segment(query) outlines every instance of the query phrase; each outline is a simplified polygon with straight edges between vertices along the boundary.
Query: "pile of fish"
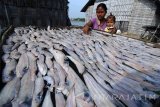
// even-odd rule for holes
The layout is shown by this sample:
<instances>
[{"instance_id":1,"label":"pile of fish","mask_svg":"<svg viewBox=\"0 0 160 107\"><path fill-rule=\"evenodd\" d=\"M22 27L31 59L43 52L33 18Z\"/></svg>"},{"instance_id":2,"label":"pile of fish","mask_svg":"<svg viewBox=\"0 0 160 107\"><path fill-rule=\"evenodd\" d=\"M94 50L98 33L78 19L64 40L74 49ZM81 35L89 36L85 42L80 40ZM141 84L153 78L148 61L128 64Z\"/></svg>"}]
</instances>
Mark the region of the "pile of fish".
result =
<instances>
[{"instance_id":1,"label":"pile of fish","mask_svg":"<svg viewBox=\"0 0 160 107\"><path fill-rule=\"evenodd\" d=\"M111 35L113 36L106 36L96 31L92 31L89 35L85 35L82 30L73 28L71 29L63 28L65 29L50 29L50 26L46 29L41 29L30 27L19 27L14 30L15 32L6 40L6 44L3 45L3 54L2 59L5 64L2 74L2 81L7 84L1 89L0 96L0 106L9 107L40 107L38 106L47 107L127 107L125 106L134 107L152 107L152 100L156 100L160 95L160 50L146 45L140 41L121 36Z\"/></svg>"}]
</instances>

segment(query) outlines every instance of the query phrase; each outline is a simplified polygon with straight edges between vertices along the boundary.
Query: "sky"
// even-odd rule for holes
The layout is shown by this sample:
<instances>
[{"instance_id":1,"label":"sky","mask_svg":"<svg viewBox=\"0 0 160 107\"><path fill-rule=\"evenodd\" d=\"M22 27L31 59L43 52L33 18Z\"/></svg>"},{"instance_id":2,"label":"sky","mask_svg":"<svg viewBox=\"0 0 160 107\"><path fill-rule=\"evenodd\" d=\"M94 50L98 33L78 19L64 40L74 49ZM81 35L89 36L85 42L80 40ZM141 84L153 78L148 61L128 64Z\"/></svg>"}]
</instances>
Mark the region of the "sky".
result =
<instances>
[{"instance_id":1,"label":"sky","mask_svg":"<svg viewBox=\"0 0 160 107\"><path fill-rule=\"evenodd\" d=\"M86 15L82 12L80 12L81 10L89 0L67 0L70 2L69 5L69 17L72 18L84 18L85 16Z\"/></svg>"}]
</instances>

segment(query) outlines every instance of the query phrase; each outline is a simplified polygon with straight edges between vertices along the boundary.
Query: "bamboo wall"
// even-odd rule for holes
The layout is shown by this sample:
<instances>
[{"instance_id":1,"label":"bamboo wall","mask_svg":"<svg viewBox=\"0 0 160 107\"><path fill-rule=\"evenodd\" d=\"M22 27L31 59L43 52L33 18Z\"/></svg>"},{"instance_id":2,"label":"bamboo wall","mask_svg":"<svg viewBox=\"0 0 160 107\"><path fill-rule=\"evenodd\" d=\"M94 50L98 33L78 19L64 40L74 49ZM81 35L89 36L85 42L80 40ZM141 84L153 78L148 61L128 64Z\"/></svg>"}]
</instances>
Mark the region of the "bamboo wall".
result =
<instances>
[{"instance_id":1,"label":"bamboo wall","mask_svg":"<svg viewBox=\"0 0 160 107\"><path fill-rule=\"evenodd\" d=\"M95 6L89 6L89 7L86 12L85 15L85 23L89 22L93 17L92 18L93 12L93 7Z\"/></svg>"},{"instance_id":2,"label":"bamboo wall","mask_svg":"<svg viewBox=\"0 0 160 107\"><path fill-rule=\"evenodd\" d=\"M156 5L152 2L151 2L148 0L142 0L138 1L138 0L134 2L132 12L130 21L129 26L129 32L132 32L138 34L140 34L145 31L144 30L142 27L142 26L147 25L155 25L156 23L156 19L157 21L159 20L160 20L160 19L157 19L156 18L156 13L155 15L156 9Z\"/></svg>"},{"instance_id":3,"label":"bamboo wall","mask_svg":"<svg viewBox=\"0 0 160 107\"><path fill-rule=\"evenodd\" d=\"M0 3L0 25L5 26L9 25L20 26L34 25L37 26L47 26L49 25L54 27L57 26L65 26L70 25L70 22L68 16L68 0L1 0Z\"/></svg>"}]
</instances>

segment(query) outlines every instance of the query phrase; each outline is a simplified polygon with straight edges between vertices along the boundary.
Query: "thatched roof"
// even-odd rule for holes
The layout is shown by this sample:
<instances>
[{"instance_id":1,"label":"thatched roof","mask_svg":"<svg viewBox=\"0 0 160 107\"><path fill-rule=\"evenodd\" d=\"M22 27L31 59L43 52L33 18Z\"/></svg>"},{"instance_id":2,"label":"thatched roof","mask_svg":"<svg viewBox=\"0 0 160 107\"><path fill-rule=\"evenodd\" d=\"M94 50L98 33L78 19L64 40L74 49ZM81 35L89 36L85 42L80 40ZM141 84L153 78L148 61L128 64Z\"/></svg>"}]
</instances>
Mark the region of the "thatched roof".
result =
<instances>
[{"instance_id":1,"label":"thatched roof","mask_svg":"<svg viewBox=\"0 0 160 107\"><path fill-rule=\"evenodd\" d=\"M94 4L96 0L89 0L86 5L82 8L81 12L86 12L86 10L87 10L89 6L94 5Z\"/></svg>"}]
</instances>

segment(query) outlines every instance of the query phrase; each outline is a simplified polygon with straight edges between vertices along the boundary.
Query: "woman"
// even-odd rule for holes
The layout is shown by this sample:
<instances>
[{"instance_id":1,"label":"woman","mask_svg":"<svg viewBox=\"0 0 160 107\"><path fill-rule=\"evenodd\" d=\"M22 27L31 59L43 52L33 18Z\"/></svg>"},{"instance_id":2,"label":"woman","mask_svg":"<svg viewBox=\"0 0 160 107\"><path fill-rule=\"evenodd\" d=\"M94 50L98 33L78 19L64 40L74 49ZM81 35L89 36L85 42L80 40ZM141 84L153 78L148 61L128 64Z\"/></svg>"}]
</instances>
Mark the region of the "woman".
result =
<instances>
[{"instance_id":1,"label":"woman","mask_svg":"<svg viewBox=\"0 0 160 107\"><path fill-rule=\"evenodd\" d=\"M92 19L86 24L85 25L82 30L83 30L84 33L88 34L91 26L92 29L100 30L104 31L107 25L107 23L105 17L105 16L107 12L107 8L105 4L103 3L101 3L97 6L96 11L97 18L94 18ZM112 29L114 29L113 27Z\"/></svg>"}]
</instances>

